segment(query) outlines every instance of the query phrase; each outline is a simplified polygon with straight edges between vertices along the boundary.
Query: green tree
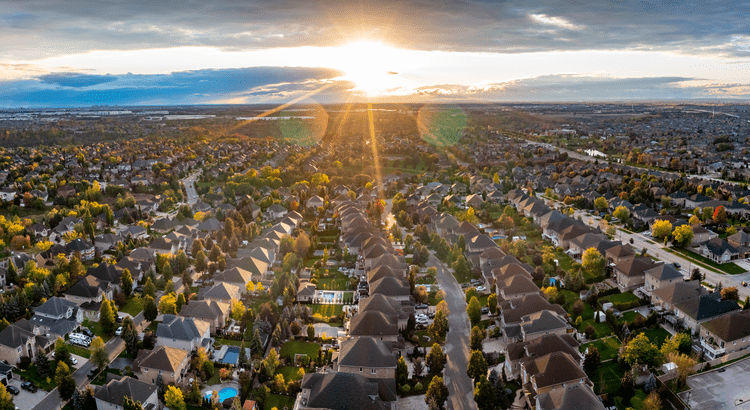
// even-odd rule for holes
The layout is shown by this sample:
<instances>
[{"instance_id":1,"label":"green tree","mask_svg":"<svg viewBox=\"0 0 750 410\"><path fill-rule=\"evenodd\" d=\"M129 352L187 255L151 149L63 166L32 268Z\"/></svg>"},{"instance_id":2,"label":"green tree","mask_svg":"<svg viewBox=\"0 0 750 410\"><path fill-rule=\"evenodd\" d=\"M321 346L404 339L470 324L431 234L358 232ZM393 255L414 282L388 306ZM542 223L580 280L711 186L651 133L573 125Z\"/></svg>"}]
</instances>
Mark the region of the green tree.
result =
<instances>
[{"instance_id":1,"label":"green tree","mask_svg":"<svg viewBox=\"0 0 750 410\"><path fill-rule=\"evenodd\" d=\"M89 348L90 355L90 359L94 366L98 368L103 369L109 364L109 355L105 344L102 338L97 336L93 339Z\"/></svg>"},{"instance_id":2,"label":"green tree","mask_svg":"<svg viewBox=\"0 0 750 410\"><path fill-rule=\"evenodd\" d=\"M727 219L727 214L726 210L724 206L718 206L714 211L713 216L712 218L714 223L719 223L721 224L726 223Z\"/></svg>"},{"instance_id":3,"label":"green tree","mask_svg":"<svg viewBox=\"0 0 750 410\"><path fill-rule=\"evenodd\" d=\"M110 335L114 334L117 326L115 313L112 306L110 301L105 297L103 297L100 308L100 312L99 323L102 330L105 334Z\"/></svg>"},{"instance_id":4,"label":"green tree","mask_svg":"<svg viewBox=\"0 0 750 410\"><path fill-rule=\"evenodd\" d=\"M301 232L295 240L294 244L294 248L295 252L299 258L305 258L311 246L311 242L309 238L305 232Z\"/></svg>"},{"instance_id":5,"label":"green tree","mask_svg":"<svg viewBox=\"0 0 750 410\"><path fill-rule=\"evenodd\" d=\"M123 330L121 336L125 344L125 348L127 353L133 356L137 355L139 338L138 333L130 316L126 316L123 321L122 326Z\"/></svg>"},{"instance_id":6,"label":"green tree","mask_svg":"<svg viewBox=\"0 0 750 410\"><path fill-rule=\"evenodd\" d=\"M605 198L603 197L599 197L595 200L594 204L596 208L600 210L604 210L608 208L608 204Z\"/></svg>"},{"instance_id":7,"label":"green tree","mask_svg":"<svg viewBox=\"0 0 750 410\"><path fill-rule=\"evenodd\" d=\"M596 347L591 344L588 348L584 358L583 368L587 375L592 378L601 364L601 358L600 353Z\"/></svg>"},{"instance_id":8,"label":"green tree","mask_svg":"<svg viewBox=\"0 0 750 410\"><path fill-rule=\"evenodd\" d=\"M681 247L685 247L691 243L694 236L693 227L687 224L685 225L681 225L674 229L674 240L677 245Z\"/></svg>"},{"instance_id":9,"label":"green tree","mask_svg":"<svg viewBox=\"0 0 750 410\"><path fill-rule=\"evenodd\" d=\"M481 319L481 305L477 297L472 297L467 306L466 310L470 320L472 326L476 326L480 323Z\"/></svg>"},{"instance_id":10,"label":"green tree","mask_svg":"<svg viewBox=\"0 0 750 410\"><path fill-rule=\"evenodd\" d=\"M397 386L401 386L407 383L408 379L408 368L403 356L398 359L397 363L396 372L396 380Z\"/></svg>"},{"instance_id":11,"label":"green tree","mask_svg":"<svg viewBox=\"0 0 750 410\"><path fill-rule=\"evenodd\" d=\"M128 268L124 270L121 276L121 285L122 291L126 296L130 296L132 292L133 286L133 282L131 274Z\"/></svg>"},{"instance_id":12,"label":"green tree","mask_svg":"<svg viewBox=\"0 0 750 410\"><path fill-rule=\"evenodd\" d=\"M672 225L669 221L665 220L655 220L652 226L652 236L656 238L661 239L669 237L672 233Z\"/></svg>"},{"instance_id":13,"label":"green tree","mask_svg":"<svg viewBox=\"0 0 750 410\"><path fill-rule=\"evenodd\" d=\"M56 369L55 374L55 383L57 386L58 391L60 395L63 400L69 400L72 396L76 389L76 385L75 381L71 375L70 369L67 364L63 362L59 362Z\"/></svg>"},{"instance_id":14,"label":"green tree","mask_svg":"<svg viewBox=\"0 0 750 410\"><path fill-rule=\"evenodd\" d=\"M153 297L149 295L146 295L142 298L143 302L143 308L144 318L149 321L155 320L158 315L158 310Z\"/></svg>"},{"instance_id":15,"label":"green tree","mask_svg":"<svg viewBox=\"0 0 750 410\"><path fill-rule=\"evenodd\" d=\"M186 405L183 396L182 391L178 388L174 386L168 386L164 396L164 400L165 404L169 409L174 410L186 410Z\"/></svg>"},{"instance_id":16,"label":"green tree","mask_svg":"<svg viewBox=\"0 0 750 410\"><path fill-rule=\"evenodd\" d=\"M70 366L72 365L72 361L70 353L68 349L68 346L62 338L58 337L55 343L55 354L54 358L57 363L63 362Z\"/></svg>"},{"instance_id":17,"label":"green tree","mask_svg":"<svg viewBox=\"0 0 750 410\"><path fill-rule=\"evenodd\" d=\"M444 311L438 309L433 320L433 323L428 326L428 332L433 338L438 339L444 339L449 329L448 319Z\"/></svg>"},{"instance_id":18,"label":"green tree","mask_svg":"<svg viewBox=\"0 0 750 410\"><path fill-rule=\"evenodd\" d=\"M180 312L182 307L186 304L185 294L184 293L180 293L178 296L176 303L176 310L178 313Z\"/></svg>"},{"instance_id":19,"label":"green tree","mask_svg":"<svg viewBox=\"0 0 750 410\"><path fill-rule=\"evenodd\" d=\"M143 294L146 295L150 296L151 298L155 298L156 291L156 287L153 282L152 278L149 275L146 280L143 286Z\"/></svg>"},{"instance_id":20,"label":"green tree","mask_svg":"<svg viewBox=\"0 0 750 410\"><path fill-rule=\"evenodd\" d=\"M636 386L632 376L631 372L625 372L621 380L619 394L624 400L624 404L629 404L632 397L635 391Z\"/></svg>"},{"instance_id":21,"label":"green tree","mask_svg":"<svg viewBox=\"0 0 750 410\"><path fill-rule=\"evenodd\" d=\"M490 311L491 314L494 315L497 313L498 309L498 305L497 296L495 293L491 293L488 298L487 301L488 307Z\"/></svg>"},{"instance_id":22,"label":"green tree","mask_svg":"<svg viewBox=\"0 0 750 410\"><path fill-rule=\"evenodd\" d=\"M430 373L435 374L441 373L444 367L447 362L447 358L439 344L434 343L431 348L425 359L425 363L430 369Z\"/></svg>"},{"instance_id":23,"label":"green tree","mask_svg":"<svg viewBox=\"0 0 750 410\"><path fill-rule=\"evenodd\" d=\"M614 218L617 218L624 222L628 220L630 216L630 212L626 207L621 205L616 208L612 215L613 215Z\"/></svg>"},{"instance_id":24,"label":"green tree","mask_svg":"<svg viewBox=\"0 0 750 410\"><path fill-rule=\"evenodd\" d=\"M196 258L194 266L196 271L199 272L205 272L208 268L208 263L206 259L206 256L203 250L201 250L196 253L195 259Z\"/></svg>"},{"instance_id":25,"label":"green tree","mask_svg":"<svg viewBox=\"0 0 750 410\"><path fill-rule=\"evenodd\" d=\"M448 389L444 382L443 378L439 376L434 376L427 389L425 396L425 401L427 404L429 410L445 410L445 404L449 396Z\"/></svg>"},{"instance_id":26,"label":"green tree","mask_svg":"<svg viewBox=\"0 0 750 410\"><path fill-rule=\"evenodd\" d=\"M477 405L478 410L494 410L496 407L496 400L492 383L488 380L486 376L482 375L476 383L474 390L474 399Z\"/></svg>"},{"instance_id":27,"label":"green tree","mask_svg":"<svg viewBox=\"0 0 750 410\"><path fill-rule=\"evenodd\" d=\"M475 350L482 351L484 337L485 335L483 330L477 326L473 326L470 332L470 349Z\"/></svg>"},{"instance_id":28,"label":"green tree","mask_svg":"<svg viewBox=\"0 0 750 410\"><path fill-rule=\"evenodd\" d=\"M467 373L475 382L482 376L487 376L488 366L482 352L477 350L471 352L467 369Z\"/></svg>"},{"instance_id":29,"label":"green tree","mask_svg":"<svg viewBox=\"0 0 750 410\"><path fill-rule=\"evenodd\" d=\"M313 341L315 336L315 330L313 326L312 325L308 325L307 328L306 332L307 332L308 341Z\"/></svg>"}]
</instances>

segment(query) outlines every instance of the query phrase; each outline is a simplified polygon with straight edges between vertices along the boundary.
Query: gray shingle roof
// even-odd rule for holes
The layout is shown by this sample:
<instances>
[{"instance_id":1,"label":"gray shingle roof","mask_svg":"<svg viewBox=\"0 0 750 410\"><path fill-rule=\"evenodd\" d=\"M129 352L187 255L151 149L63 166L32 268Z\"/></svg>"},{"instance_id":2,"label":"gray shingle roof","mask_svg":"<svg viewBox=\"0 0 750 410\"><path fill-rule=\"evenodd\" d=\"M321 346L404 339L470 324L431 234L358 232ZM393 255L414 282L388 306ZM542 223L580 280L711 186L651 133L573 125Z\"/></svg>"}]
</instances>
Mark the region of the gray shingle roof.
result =
<instances>
[{"instance_id":1,"label":"gray shingle roof","mask_svg":"<svg viewBox=\"0 0 750 410\"><path fill-rule=\"evenodd\" d=\"M175 316L170 314L165 314L162 323L158 324L156 332L156 337L161 337L186 341L190 341L201 337L210 326L207 322L186 317Z\"/></svg>"},{"instance_id":2,"label":"gray shingle roof","mask_svg":"<svg viewBox=\"0 0 750 410\"><path fill-rule=\"evenodd\" d=\"M154 394L156 394L156 386L125 376L119 380L113 380L98 389L94 396L97 399L122 407L123 405L124 397L130 397L135 401L145 402Z\"/></svg>"},{"instance_id":3,"label":"gray shingle roof","mask_svg":"<svg viewBox=\"0 0 750 410\"><path fill-rule=\"evenodd\" d=\"M376 368L395 368L397 360L395 355L391 351L382 341L369 337L358 337L346 340L341 345L338 362L340 366Z\"/></svg>"}]
</instances>

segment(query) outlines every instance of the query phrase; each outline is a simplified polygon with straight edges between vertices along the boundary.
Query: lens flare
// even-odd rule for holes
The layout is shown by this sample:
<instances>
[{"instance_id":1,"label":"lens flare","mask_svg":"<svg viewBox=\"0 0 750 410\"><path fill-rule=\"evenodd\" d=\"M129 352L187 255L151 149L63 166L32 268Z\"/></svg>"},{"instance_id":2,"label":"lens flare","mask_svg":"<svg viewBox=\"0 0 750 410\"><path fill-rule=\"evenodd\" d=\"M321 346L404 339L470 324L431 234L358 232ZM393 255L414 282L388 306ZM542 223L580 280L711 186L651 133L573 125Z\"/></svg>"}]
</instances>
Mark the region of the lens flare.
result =
<instances>
[{"instance_id":1,"label":"lens flare","mask_svg":"<svg viewBox=\"0 0 750 410\"><path fill-rule=\"evenodd\" d=\"M427 142L436 146L453 146L459 141L467 124L467 117L463 110L459 107L450 105L446 106L430 105L432 106L425 105L419 111L417 117L417 124L420 135Z\"/></svg>"}]
</instances>

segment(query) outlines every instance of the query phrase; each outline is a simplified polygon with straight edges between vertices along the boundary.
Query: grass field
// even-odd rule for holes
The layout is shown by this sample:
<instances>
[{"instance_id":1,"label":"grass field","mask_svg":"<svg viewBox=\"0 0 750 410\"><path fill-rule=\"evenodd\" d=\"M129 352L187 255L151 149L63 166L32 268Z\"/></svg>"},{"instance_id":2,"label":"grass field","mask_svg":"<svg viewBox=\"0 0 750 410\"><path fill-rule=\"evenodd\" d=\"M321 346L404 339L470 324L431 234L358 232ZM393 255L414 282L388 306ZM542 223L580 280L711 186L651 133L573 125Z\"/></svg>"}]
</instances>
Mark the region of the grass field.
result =
<instances>
[{"instance_id":1,"label":"grass field","mask_svg":"<svg viewBox=\"0 0 750 410\"><path fill-rule=\"evenodd\" d=\"M301 379L298 373L300 368L292 366L284 366L277 369L276 374L283 374L285 382L287 382Z\"/></svg>"},{"instance_id":2,"label":"grass field","mask_svg":"<svg viewBox=\"0 0 750 410\"><path fill-rule=\"evenodd\" d=\"M312 359L316 359L318 350L320 350L320 346L316 343L309 342L289 341L282 345L279 355L283 357L291 357L293 361L295 354L305 354Z\"/></svg>"},{"instance_id":3,"label":"grass field","mask_svg":"<svg viewBox=\"0 0 750 410\"><path fill-rule=\"evenodd\" d=\"M607 296L603 298L608 300L613 303L625 303L636 302L640 300L637 296L630 292L626 292L624 293L616 294Z\"/></svg>"},{"instance_id":4,"label":"grass field","mask_svg":"<svg viewBox=\"0 0 750 410\"><path fill-rule=\"evenodd\" d=\"M667 339L671 337L671 334L666 330L661 327L658 327L654 329L648 329L643 331L652 343L654 343L657 347L661 347L662 343Z\"/></svg>"},{"instance_id":5,"label":"grass field","mask_svg":"<svg viewBox=\"0 0 750 410\"><path fill-rule=\"evenodd\" d=\"M289 408L290 409L294 407L296 397L282 395L276 394L270 394L264 402L263 409L266 410L270 410L274 408L279 409Z\"/></svg>"},{"instance_id":6,"label":"grass field","mask_svg":"<svg viewBox=\"0 0 750 410\"><path fill-rule=\"evenodd\" d=\"M141 299L139 295L135 295L128 298L127 303L119 310L129 314L134 317L143 310Z\"/></svg>"},{"instance_id":7,"label":"grass field","mask_svg":"<svg viewBox=\"0 0 750 410\"><path fill-rule=\"evenodd\" d=\"M67 346L69 353L74 354L87 358L91 357L90 356L90 351L84 347L72 345Z\"/></svg>"},{"instance_id":8,"label":"grass field","mask_svg":"<svg viewBox=\"0 0 750 410\"><path fill-rule=\"evenodd\" d=\"M318 313L325 317L336 316L342 313L343 305L331 304L313 304L315 305L310 305L313 315L318 314Z\"/></svg>"},{"instance_id":9,"label":"grass field","mask_svg":"<svg viewBox=\"0 0 750 410\"><path fill-rule=\"evenodd\" d=\"M348 290L349 278L345 275L337 271L333 277L326 278L322 278L318 279L316 286L318 290Z\"/></svg>"},{"instance_id":10,"label":"grass field","mask_svg":"<svg viewBox=\"0 0 750 410\"><path fill-rule=\"evenodd\" d=\"M83 327L88 327L95 335L101 337L105 343L109 341L112 337L112 335L107 335L103 332L99 323L86 319L83 323Z\"/></svg>"},{"instance_id":11,"label":"grass field","mask_svg":"<svg viewBox=\"0 0 750 410\"><path fill-rule=\"evenodd\" d=\"M624 371L616 361L602 363L593 381L595 384L595 393L600 394L604 393L615 394L619 390ZM604 386L603 390L600 390L600 384L603 380Z\"/></svg>"},{"instance_id":12,"label":"grass field","mask_svg":"<svg viewBox=\"0 0 750 410\"><path fill-rule=\"evenodd\" d=\"M621 345L617 337L612 336L604 339L596 340L590 343L586 343L580 347L580 352L585 352L587 347L592 346L596 347L600 354L602 361L606 361L617 357L618 351Z\"/></svg>"},{"instance_id":13,"label":"grass field","mask_svg":"<svg viewBox=\"0 0 750 410\"><path fill-rule=\"evenodd\" d=\"M590 325L594 326L595 330L595 338L600 339L598 338L603 338L609 336L613 334L613 332L610 326L607 322L597 323L592 319L583 320L583 321L578 331L585 331L586 327Z\"/></svg>"}]
</instances>

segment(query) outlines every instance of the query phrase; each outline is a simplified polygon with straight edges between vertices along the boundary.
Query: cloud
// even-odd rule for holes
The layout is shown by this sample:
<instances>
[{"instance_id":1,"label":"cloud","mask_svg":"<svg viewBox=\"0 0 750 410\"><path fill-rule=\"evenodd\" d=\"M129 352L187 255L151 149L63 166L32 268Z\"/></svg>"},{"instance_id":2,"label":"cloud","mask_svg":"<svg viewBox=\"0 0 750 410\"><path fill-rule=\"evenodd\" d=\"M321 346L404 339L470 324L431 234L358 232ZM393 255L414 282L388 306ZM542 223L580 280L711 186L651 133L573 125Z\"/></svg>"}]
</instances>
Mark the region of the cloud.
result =
<instances>
[{"instance_id":1,"label":"cloud","mask_svg":"<svg viewBox=\"0 0 750 410\"><path fill-rule=\"evenodd\" d=\"M267 99L276 99L296 93L309 92L342 75L339 71L325 68L269 67L253 67L233 69L184 71L161 75L87 75L75 73L58 73L23 80L0 82L0 100L5 107L27 106L32 107L67 107L103 104L112 105L170 105L211 103L216 101L234 99L234 101L261 102Z\"/></svg>"},{"instance_id":2,"label":"cloud","mask_svg":"<svg viewBox=\"0 0 750 410\"><path fill-rule=\"evenodd\" d=\"M437 2L421 0L357 0L345 2L322 0L257 0L248 2L187 0L136 0L115 3L103 8L96 0L55 0L23 2L0 0L0 10L8 10L0 16L0 39L5 53L19 59L83 52L98 49L135 49L182 46L215 46L230 49L250 49L307 45L338 45L357 38L373 38L416 49L468 51L523 52L548 50L621 49L653 49L695 53L746 54L746 44L735 44L732 39L750 32L750 2L743 0L729 2L638 0L601 1L597 0L550 0L511 2L492 2L480 0L446 0Z\"/></svg>"}]
</instances>

